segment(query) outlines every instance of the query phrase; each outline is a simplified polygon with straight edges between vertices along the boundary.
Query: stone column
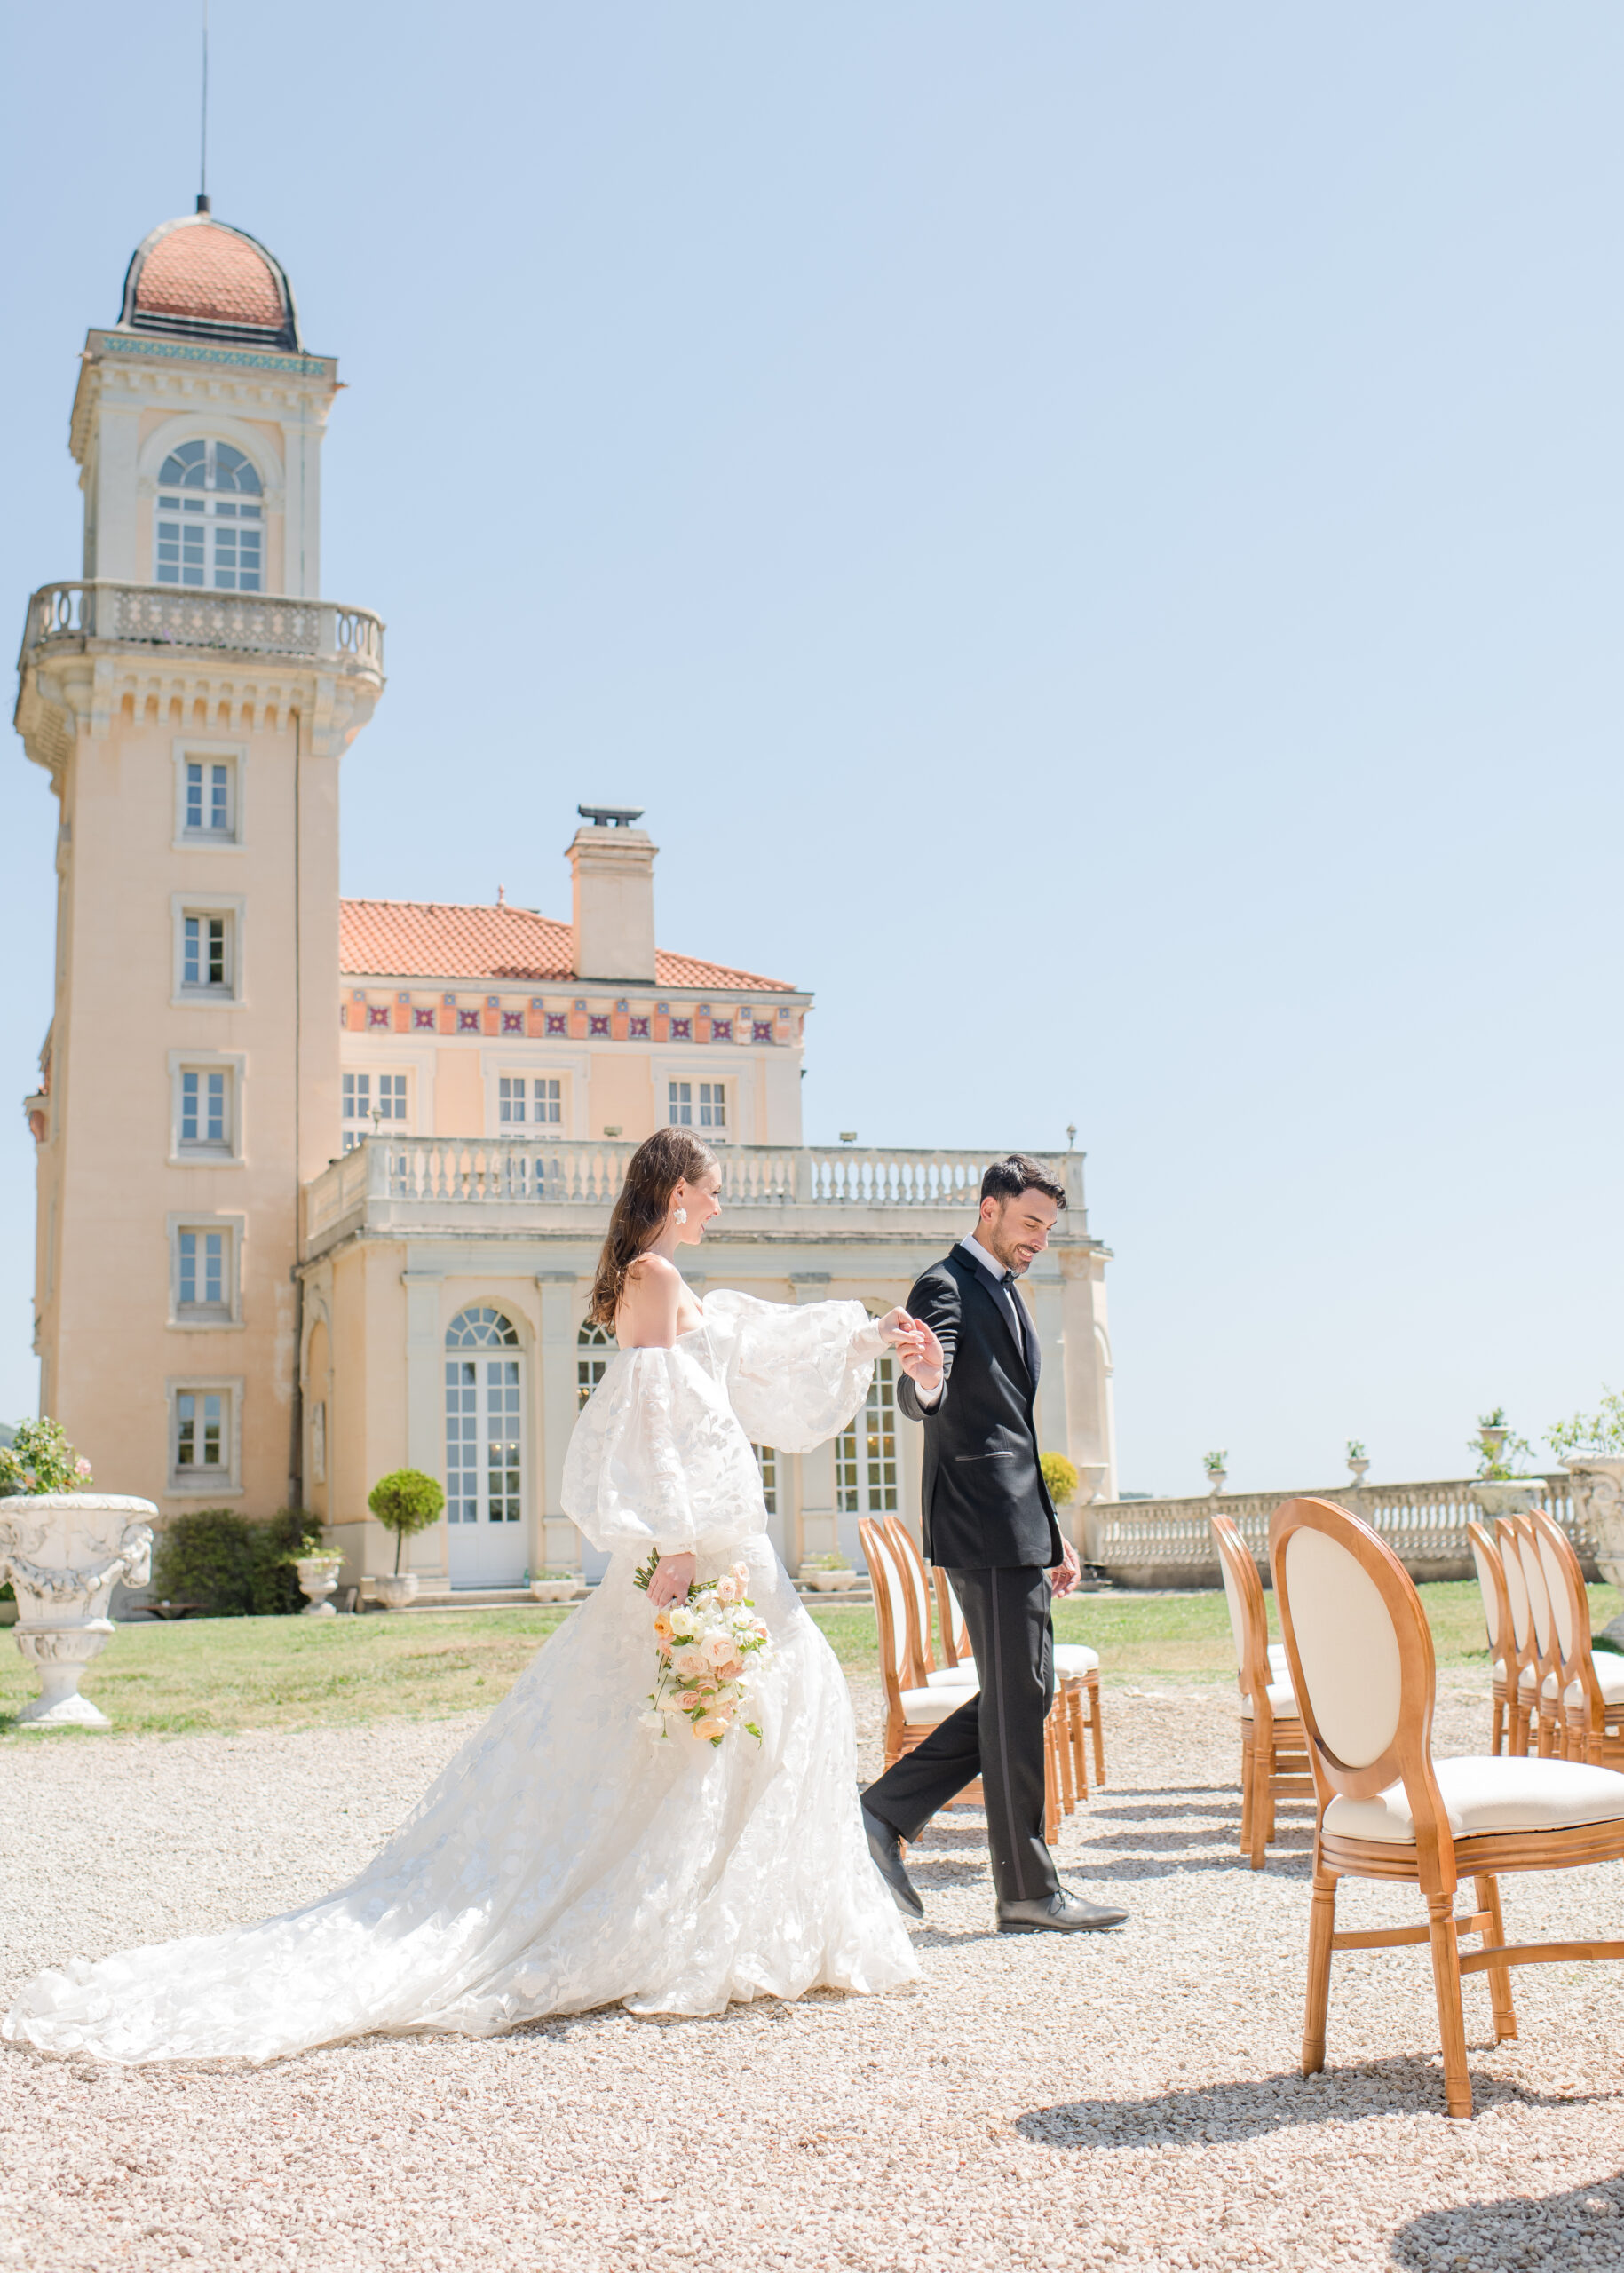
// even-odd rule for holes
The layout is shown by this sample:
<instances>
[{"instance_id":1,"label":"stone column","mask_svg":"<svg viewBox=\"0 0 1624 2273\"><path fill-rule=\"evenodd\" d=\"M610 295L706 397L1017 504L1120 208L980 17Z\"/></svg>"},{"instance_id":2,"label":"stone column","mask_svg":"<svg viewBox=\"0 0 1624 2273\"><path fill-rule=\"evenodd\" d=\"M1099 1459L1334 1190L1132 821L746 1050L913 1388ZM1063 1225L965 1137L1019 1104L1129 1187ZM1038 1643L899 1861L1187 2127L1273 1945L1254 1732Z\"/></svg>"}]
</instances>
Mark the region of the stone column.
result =
<instances>
[{"instance_id":1,"label":"stone column","mask_svg":"<svg viewBox=\"0 0 1624 2273\"><path fill-rule=\"evenodd\" d=\"M579 1290L580 1281L574 1270L541 1270L534 1274L540 1297L542 1328L537 1349L541 1420L540 1495L543 1566L586 1569L591 1576L600 1575L607 1559L586 1544L575 1525L564 1515L560 1502L564 1460L578 1409L576 1377Z\"/></svg>"},{"instance_id":2,"label":"stone column","mask_svg":"<svg viewBox=\"0 0 1624 2273\"><path fill-rule=\"evenodd\" d=\"M842 1536L842 1519L836 1515L834 1446L831 1439L799 1457L799 1537L794 1540L795 1559L785 1558L793 1573L803 1557L833 1552L843 1547L856 1564L860 1563L855 1515L844 1520L851 1539ZM791 1272L792 1296L797 1306L827 1300L831 1273L822 1272Z\"/></svg>"},{"instance_id":3,"label":"stone column","mask_svg":"<svg viewBox=\"0 0 1624 2273\"><path fill-rule=\"evenodd\" d=\"M407 1465L445 1481L444 1411L444 1337L440 1319L441 1271L413 1265L409 1261L400 1276L407 1297ZM444 1513L432 1529L403 1542L401 1568L436 1580L448 1579L448 1526ZM364 1533L366 1569L356 1577L391 1573L393 1568L393 1546L380 1526L369 1522ZM368 1148L379 1161L385 1158L382 1145ZM384 1553L375 1572L371 1567L375 1551Z\"/></svg>"}]
</instances>

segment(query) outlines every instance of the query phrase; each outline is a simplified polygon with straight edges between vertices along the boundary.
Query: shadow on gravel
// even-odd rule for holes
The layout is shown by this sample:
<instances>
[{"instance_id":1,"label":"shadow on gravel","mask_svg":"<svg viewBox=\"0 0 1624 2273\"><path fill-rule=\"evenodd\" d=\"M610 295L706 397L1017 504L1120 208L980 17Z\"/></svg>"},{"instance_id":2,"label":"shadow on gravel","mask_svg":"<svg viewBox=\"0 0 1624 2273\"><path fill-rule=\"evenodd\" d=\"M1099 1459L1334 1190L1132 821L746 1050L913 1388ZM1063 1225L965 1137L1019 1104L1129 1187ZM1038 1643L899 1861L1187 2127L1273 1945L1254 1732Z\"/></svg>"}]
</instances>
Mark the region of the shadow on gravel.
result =
<instances>
[{"instance_id":1,"label":"shadow on gravel","mask_svg":"<svg viewBox=\"0 0 1624 2273\"><path fill-rule=\"evenodd\" d=\"M1157 2145L1195 2145L1266 2135L1295 2126L1348 2125L1395 2114L1435 2114L1441 2125L1453 2122L1445 2113L1441 2063L1416 2058L1398 2058L1337 2068L1318 2077L1283 2074L1226 2082L1134 2100L1081 2100L1029 2111L1015 2119L1014 2130L1033 2143L1064 2149L1135 2149ZM1619 2094L1541 2094L1508 2080L1476 2073L1470 2079L1477 2113L1510 2103L1537 2109L1611 2103ZM1424 2252L1400 2262L1418 2265L1436 2261ZM1439 2219L1468 2214L1438 2213ZM1423 2218L1406 2232L1429 2224Z\"/></svg>"},{"instance_id":2,"label":"shadow on gravel","mask_svg":"<svg viewBox=\"0 0 1624 2273\"><path fill-rule=\"evenodd\" d=\"M1443 2264L1502 2262L1525 2256L1547 2269L1596 2268L1624 2260L1624 2179L1614 2178L1542 2198L1515 2196L1426 2213L1397 2229L1390 2243L1391 2261L1400 2268L1430 2269Z\"/></svg>"}]
</instances>

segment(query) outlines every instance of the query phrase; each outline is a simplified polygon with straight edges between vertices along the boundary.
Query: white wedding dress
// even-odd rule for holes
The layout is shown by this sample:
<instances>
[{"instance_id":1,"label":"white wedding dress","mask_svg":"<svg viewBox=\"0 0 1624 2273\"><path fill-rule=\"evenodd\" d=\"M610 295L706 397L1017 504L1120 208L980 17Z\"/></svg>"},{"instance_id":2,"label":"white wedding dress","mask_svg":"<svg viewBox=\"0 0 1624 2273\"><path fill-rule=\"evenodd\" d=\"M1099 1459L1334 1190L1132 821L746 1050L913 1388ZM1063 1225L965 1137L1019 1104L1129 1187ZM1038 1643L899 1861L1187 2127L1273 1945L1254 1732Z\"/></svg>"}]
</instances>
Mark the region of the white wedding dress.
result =
<instances>
[{"instance_id":1,"label":"white wedding dress","mask_svg":"<svg viewBox=\"0 0 1624 2273\"><path fill-rule=\"evenodd\" d=\"M580 1416L566 1459L563 1506L611 1562L595 1593L546 1643L366 1871L338 1893L264 1923L133 1950L37 1975L0 2025L6 2039L120 2063L231 2056L263 2061L372 2031L493 2034L535 2018L623 2002L635 2012L701 2015L760 1996L794 1998L815 1987L883 1991L918 1976L908 1936L867 1854L858 1803L853 1719L843 1674L771 1548L752 1440L804 1451L843 1427L866 1398L880 1337L854 1302L789 1308L718 1291L673 1348L619 1352ZM632 1574L652 1547L698 1554L701 1573L742 1558L772 1644L749 1695L761 1743L737 1728L715 1749L681 1724L662 1742L642 1723L654 1673L651 1611Z\"/></svg>"}]
</instances>

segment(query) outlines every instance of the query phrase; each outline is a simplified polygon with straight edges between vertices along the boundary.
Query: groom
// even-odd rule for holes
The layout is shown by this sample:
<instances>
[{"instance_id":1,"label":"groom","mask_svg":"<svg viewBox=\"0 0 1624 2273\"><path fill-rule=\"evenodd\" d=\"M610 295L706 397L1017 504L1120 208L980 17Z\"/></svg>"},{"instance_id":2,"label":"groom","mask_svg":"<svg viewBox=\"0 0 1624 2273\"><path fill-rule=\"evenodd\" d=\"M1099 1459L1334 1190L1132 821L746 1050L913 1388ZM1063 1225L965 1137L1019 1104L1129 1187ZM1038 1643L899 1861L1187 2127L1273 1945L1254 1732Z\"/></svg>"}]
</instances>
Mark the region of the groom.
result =
<instances>
[{"instance_id":1,"label":"groom","mask_svg":"<svg viewBox=\"0 0 1624 2273\"><path fill-rule=\"evenodd\" d=\"M923 1906L904 1867L899 1842L915 1839L934 1813L978 1776L983 1782L999 1931L1093 1931L1121 1923L1127 1913L1090 1905L1062 1887L1044 1838L1044 1723L1054 1699L1050 1596L1070 1593L1080 1573L1075 1550L1063 1540L1040 1467L1034 1408L1041 1360L1034 1327L1016 1287L1066 1205L1066 1190L1033 1160L1017 1153L986 1169L976 1230L915 1282L906 1307L939 1342L940 1364L908 1350L898 1396L904 1413L924 1424L923 1535L926 1561L947 1568L964 1613L980 1689L863 1794L864 1825L875 1863L905 1914L923 1917Z\"/></svg>"}]
</instances>

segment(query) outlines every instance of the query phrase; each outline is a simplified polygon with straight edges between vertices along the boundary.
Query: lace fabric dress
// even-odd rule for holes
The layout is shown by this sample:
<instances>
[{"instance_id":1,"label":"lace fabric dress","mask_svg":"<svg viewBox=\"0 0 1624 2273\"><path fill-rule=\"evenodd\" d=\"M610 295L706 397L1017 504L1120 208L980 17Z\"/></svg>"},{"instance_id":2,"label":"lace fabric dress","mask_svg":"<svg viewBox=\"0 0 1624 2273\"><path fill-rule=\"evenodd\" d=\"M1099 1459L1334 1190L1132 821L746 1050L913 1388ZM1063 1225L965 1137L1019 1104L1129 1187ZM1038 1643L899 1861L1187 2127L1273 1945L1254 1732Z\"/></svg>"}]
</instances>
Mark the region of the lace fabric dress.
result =
<instances>
[{"instance_id":1,"label":"lace fabric dress","mask_svg":"<svg viewBox=\"0 0 1624 2273\"><path fill-rule=\"evenodd\" d=\"M885 1991L919 1972L905 1928L867 1853L857 1795L854 1727L844 1676L772 1549L751 1439L803 1451L840 1429L866 1398L879 1338L858 1303L784 1307L718 1291L702 1303L703 1323L669 1349L619 1352L580 1416L565 1466L564 1507L611 1563L594 1594L551 1638L366 1871L337 1893L261 1924L133 1950L37 1975L0 2025L6 2039L121 2063L228 2056L264 2061L370 2031L495 2034L527 2020L622 2002L636 2012L701 2015L760 1996L796 1997L813 1988ZM715 1750L681 1726L663 1743L641 1724L653 1677L652 1616L632 1575L651 1548L698 1554L701 1571L743 1559L773 1647L750 1687L760 1745L738 1728Z\"/></svg>"}]
</instances>

